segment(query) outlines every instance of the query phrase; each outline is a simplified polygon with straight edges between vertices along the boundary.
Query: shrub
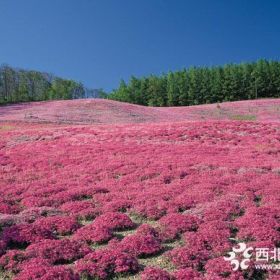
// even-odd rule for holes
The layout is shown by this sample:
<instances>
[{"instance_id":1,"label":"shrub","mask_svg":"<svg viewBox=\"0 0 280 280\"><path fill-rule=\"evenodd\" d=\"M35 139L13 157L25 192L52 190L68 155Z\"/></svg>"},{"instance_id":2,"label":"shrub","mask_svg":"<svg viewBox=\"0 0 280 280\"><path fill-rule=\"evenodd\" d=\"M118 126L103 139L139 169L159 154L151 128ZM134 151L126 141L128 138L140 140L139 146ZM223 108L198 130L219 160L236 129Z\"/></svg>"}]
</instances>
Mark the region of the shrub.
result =
<instances>
[{"instance_id":1,"label":"shrub","mask_svg":"<svg viewBox=\"0 0 280 280\"><path fill-rule=\"evenodd\" d=\"M77 241L68 239L64 239L60 240L45 240L29 246L26 250L26 255L30 258L38 257L44 259L48 260L51 264L60 264L69 263L73 261L83 257L92 251L89 247Z\"/></svg>"},{"instance_id":2,"label":"shrub","mask_svg":"<svg viewBox=\"0 0 280 280\"><path fill-rule=\"evenodd\" d=\"M274 207L252 207L247 209L244 215L236 220L235 223L239 230L237 236L241 239L259 241L271 241L276 245L280 238L280 233L278 229L280 228L280 223L279 210ZM253 219L254 223L251 222Z\"/></svg>"},{"instance_id":3,"label":"shrub","mask_svg":"<svg viewBox=\"0 0 280 280\"><path fill-rule=\"evenodd\" d=\"M93 221L94 225L103 225L113 230L119 230L130 229L134 227L135 227L135 225L127 215L122 213L114 212L110 212L112 213L106 213L99 216Z\"/></svg>"},{"instance_id":4,"label":"shrub","mask_svg":"<svg viewBox=\"0 0 280 280\"><path fill-rule=\"evenodd\" d=\"M139 267L137 259L125 253L121 252L117 250L111 250L105 249L103 250L99 250L94 252L87 255L82 259L76 262L75 267L76 272L78 272L80 276L83 276L102 279L109 279L117 274L130 273L134 273L138 271Z\"/></svg>"},{"instance_id":5,"label":"shrub","mask_svg":"<svg viewBox=\"0 0 280 280\"><path fill-rule=\"evenodd\" d=\"M138 257L144 257L153 255L159 253L162 249L161 242L158 232L152 227L145 224L140 226L137 230L135 234L128 235L120 241L116 239L112 240L109 244L111 248L117 247L118 249L122 251Z\"/></svg>"},{"instance_id":6,"label":"shrub","mask_svg":"<svg viewBox=\"0 0 280 280\"><path fill-rule=\"evenodd\" d=\"M141 274L141 280L170 280L174 279L168 272L163 270L159 268L149 267L147 267Z\"/></svg>"},{"instance_id":7,"label":"shrub","mask_svg":"<svg viewBox=\"0 0 280 280\"><path fill-rule=\"evenodd\" d=\"M34 207L28 208L22 211L18 214L18 218L21 223L29 223L33 222L37 219L41 217L46 217L59 215L60 213L60 211L58 209L50 207L45 207Z\"/></svg>"},{"instance_id":8,"label":"shrub","mask_svg":"<svg viewBox=\"0 0 280 280\"><path fill-rule=\"evenodd\" d=\"M225 261L223 257L220 257L208 260L205 266L206 273L204 277L208 280L223 279L240 280L244 279L241 272L237 271L236 272L232 270L232 265L228 262Z\"/></svg>"},{"instance_id":9,"label":"shrub","mask_svg":"<svg viewBox=\"0 0 280 280\"><path fill-rule=\"evenodd\" d=\"M36 264L32 265L34 266L30 266L20 272L14 279L15 280L53 280L57 279L70 280L80 280L79 276L75 275L70 269L63 266L54 266L56 267L48 266L36 266Z\"/></svg>"},{"instance_id":10,"label":"shrub","mask_svg":"<svg viewBox=\"0 0 280 280\"><path fill-rule=\"evenodd\" d=\"M202 274L201 274L195 270L194 270L191 268L184 268L186 269L181 269L175 272L173 275L176 280L202 280Z\"/></svg>"},{"instance_id":11,"label":"shrub","mask_svg":"<svg viewBox=\"0 0 280 280\"><path fill-rule=\"evenodd\" d=\"M52 217L44 217L37 220L34 224L42 229L48 230L54 233L59 233L57 234L63 235L70 234L77 230L80 226L74 217L60 216L54 216Z\"/></svg>"},{"instance_id":12,"label":"shrub","mask_svg":"<svg viewBox=\"0 0 280 280\"><path fill-rule=\"evenodd\" d=\"M142 224L142 225L138 227L137 232L136 230L137 235L148 236L148 235L158 239L159 241L160 239L160 235L158 231L159 230L157 230L153 227L147 224Z\"/></svg>"},{"instance_id":13,"label":"shrub","mask_svg":"<svg viewBox=\"0 0 280 280\"><path fill-rule=\"evenodd\" d=\"M16 205L12 205L8 202L4 201L0 199L0 214L15 214L19 212L19 209Z\"/></svg>"},{"instance_id":14,"label":"shrub","mask_svg":"<svg viewBox=\"0 0 280 280\"><path fill-rule=\"evenodd\" d=\"M33 224L22 224L18 225L14 225L10 227L3 230L2 237L3 240L8 243L8 246L15 244L23 245L31 243L40 241L44 239L54 239L55 237L53 233L49 230L40 227L40 226Z\"/></svg>"},{"instance_id":15,"label":"shrub","mask_svg":"<svg viewBox=\"0 0 280 280\"><path fill-rule=\"evenodd\" d=\"M124 199L113 199L115 200L106 203L105 201L104 204L104 208L103 206L104 211L109 212L116 212L116 211L120 212L124 212L131 207L132 204L133 203L128 200Z\"/></svg>"},{"instance_id":16,"label":"shrub","mask_svg":"<svg viewBox=\"0 0 280 280\"><path fill-rule=\"evenodd\" d=\"M169 204L167 201L163 200L158 197L152 198L146 198L150 195L145 195L145 198L140 198L134 202L133 210L141 215L150 219L152 219L156 220L160 218L166 214L169 206Z\"/></svg>"},{"instance_id":17,"label":"shrub","mask_svg":"<svg viewBox=\"0 0 280 280\"><path fill-rule=\"evenodd\" d=\"M129 235L124 238L121 242L120 244L120 248L122 251L127 252L136 256L140 257L144 257L153 255L159 253L162 249L161 243L160 243L159 239L158 239L151 235L147 235L136 234L132 235Z\"/></svg>"},{"instance_id":18,"label":"shrub","mask_svg":"<svg viewBox=\"0 0 280 280\"><path fill-rule=\"evenodd\" d=\"M65 203L60 206L60 209L70 215L78 218L87 219L91 219L95 218L98 214L99 211L96 209L92 201L70 201Z\"/></svg>"},{"instance_id":19,"label":"shrub","mask_svg":"<svg viewBox=\"0 0 280 280\"><path fill-rule=\"evenodd\" d=\"M27 258L29 257L25 255L25 258L19 263L17 267L19 271L27 270L31 270L35 267L46 267L46 266L50 267L51 265L50 261L46 259L39 257Z\"/></svg>"},{"instance_id":20,"label":"shrub","mask_svg":"<svg viewBox=\"0 0 280 280\"><path fill-rule=\"evenodd\" d=\"M184 234L184 238L187 245L193 249L198 251L200 250L204 251L204 250L208 251L213 256L220 255L224 253L232 247L231 243L230 243L229 239L231 235L230 228L230 224L225 222L215 221L210 222L201 224L199 230L196 232L188 232Z\"/></svg>"},{"instance_id":21,"label":"shrub","mask_svg":"<svg viewBox=\"0 0 280 280\"><path fill-rule=\"evenodd\" d=\"M191 246L185 246L180 248L176 248L168 252L166 255L177 267L181 268L185 268L190 267L200 271L202 270L204 265L209 258L210 258L210 254L209 251L190 247Z\"/></svg>"},{"instance_id":22,"label":"shrub","mask_svg":"<svg viewBox=\"0 0 280 280\"><path fill-rule=\"evenodd\" d=\"M162 230L162 235L163 239L168 240L172 240L179 237L179 235L187 231L193 231L197 230L199 221L197 217L189 215L184 215L177 213L172 213L174 214L169 214L163 217L159 220Z\"/></svg>"},{"instance_id":23,"label":"shrub","mask_svg":"<svg viewBox=\"0 0 280 280\"><path fill-rule=\"evenodd\" d=\"M0 259L0 266L2 269L11 271L16 272L18 269L19 264L21 264L26 258L25 252L24 252L20 250L8 250Z\"/></svg>"},{"instance_id":24,"label":"shrub","mask_svg":"<svg viewBox=\"0 0 280 280\"><path fill-rule=\"evenodd\" d=\"M100 225L93 223L88 225L87 225L77 230L75 234L73 235L73 239L83 241L90 243L102 243L106 242L112 238L113 237L113 233L111 229L106 225Z\"/></svg>"}]
</instances>

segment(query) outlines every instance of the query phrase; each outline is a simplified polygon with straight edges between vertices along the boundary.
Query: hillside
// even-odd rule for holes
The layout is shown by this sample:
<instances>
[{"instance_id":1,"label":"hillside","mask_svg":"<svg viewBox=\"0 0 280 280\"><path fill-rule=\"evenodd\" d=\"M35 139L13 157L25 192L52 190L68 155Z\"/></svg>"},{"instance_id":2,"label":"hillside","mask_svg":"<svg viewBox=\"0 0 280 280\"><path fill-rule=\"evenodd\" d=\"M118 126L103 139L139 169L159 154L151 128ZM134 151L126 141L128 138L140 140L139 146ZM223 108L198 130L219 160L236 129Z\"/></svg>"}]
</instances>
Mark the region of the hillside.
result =
<instances>
[{"instance_id":1,"label":"hillside","mask_svg":"<svg viewBox=\"0 0 280 280\"><path fill-rule=\"evenodd\" d=\"M155 279L183 280L187 279L204 280L228 279L249 280L276 280L274 271L261 271L253 266L244 271L233 271L230 263L222 258L243 242L254 248L270 248L279 247L280 234L279 201L280 167L279 163L280 145L279 129L280 113L280 99L270 99L185 107L171 107L167 108L147 107L99 99L25 103L0 107L0 279L14 280L39 279L59 279L80 280L85 279L142 280L155 274ZM252 260L256 266L258 261Z\"/></svg>"},{"instance_id":2,"label":"hillside","mask_svg":"<svg viewBox=\"0 0 280 280\"><path fill-rule=\"evenodd\" d=\"M80 124L102 124L149 123L206 120L225 120L280 121L280 99L266 99L230 102L217 104L190 106L186 107L148 107L115 101L100 99L81 99L77 100L49 101L16 104L0 107L0 121L16 121L61 123Z\"/></svg>"}]
</instances>

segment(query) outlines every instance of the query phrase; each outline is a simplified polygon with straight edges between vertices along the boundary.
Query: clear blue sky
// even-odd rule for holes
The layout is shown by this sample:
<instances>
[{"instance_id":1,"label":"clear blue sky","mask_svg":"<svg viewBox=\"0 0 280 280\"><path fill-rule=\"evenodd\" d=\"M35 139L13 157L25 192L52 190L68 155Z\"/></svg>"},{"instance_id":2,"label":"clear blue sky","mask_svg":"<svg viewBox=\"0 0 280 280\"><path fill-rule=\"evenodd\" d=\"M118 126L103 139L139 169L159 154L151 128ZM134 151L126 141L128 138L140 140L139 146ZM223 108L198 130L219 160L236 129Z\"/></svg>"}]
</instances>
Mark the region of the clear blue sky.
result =
<instances>
[{"instance_id":1,"label":"clear blue sky","mask_svg":"<svg viewBox=\"0 0 280 280\"><path fill-rule=\"evenodd\" d=\"M0 63L7 63L13 66L51 72L59 76L73 79L83 82L87 87L110 89L117 87L121 78L128 80L131 75L139 76L162 73L171 70L176 70L193 65L212 65L255 60L259 58L279 59L280 49L280 22L279 17L280 1L272 0L121 0L0 0Z\"/></svg>"}]
</instances>

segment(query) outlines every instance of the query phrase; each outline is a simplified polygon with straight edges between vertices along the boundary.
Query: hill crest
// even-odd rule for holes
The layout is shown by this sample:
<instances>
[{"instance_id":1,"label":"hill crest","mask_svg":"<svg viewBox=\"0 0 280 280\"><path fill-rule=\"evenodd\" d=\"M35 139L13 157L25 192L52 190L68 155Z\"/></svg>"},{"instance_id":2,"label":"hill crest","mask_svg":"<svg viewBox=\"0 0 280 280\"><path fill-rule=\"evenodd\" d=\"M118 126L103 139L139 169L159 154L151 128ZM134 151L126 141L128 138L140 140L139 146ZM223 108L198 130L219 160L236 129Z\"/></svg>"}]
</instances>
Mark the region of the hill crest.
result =
<instances>
[{"instance_id":1,"label":"hill crest","mask_svg":"<svg viewBox=\"0 0 280 280\"><path fill-rule=\"evenodd\" d=\"M109 124L142 123L174 122L183 121L193 121L230 120L259 121L280 121L280 99L262 99L220 103L203 105L176 107L149 107L109 100L101 99L80 99L76 100L46 101L24 103L8 105L0 107L0 121L13 121L38 122L81 124Z\"/></svg>"}]
</instances>

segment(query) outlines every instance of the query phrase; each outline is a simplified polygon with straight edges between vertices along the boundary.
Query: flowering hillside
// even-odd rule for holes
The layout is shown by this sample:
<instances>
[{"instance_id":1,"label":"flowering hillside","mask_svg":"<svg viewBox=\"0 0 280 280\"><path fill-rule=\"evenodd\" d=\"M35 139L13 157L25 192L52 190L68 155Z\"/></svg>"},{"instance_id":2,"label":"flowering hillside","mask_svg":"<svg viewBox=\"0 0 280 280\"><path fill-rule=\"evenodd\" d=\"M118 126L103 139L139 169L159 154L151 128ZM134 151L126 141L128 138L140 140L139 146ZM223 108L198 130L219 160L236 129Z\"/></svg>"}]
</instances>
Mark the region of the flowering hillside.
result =
<instances>
[{"instance_id":1,"label":"flowering hillside","mask_svg":"<svg viewBox=\"0 0 280 280\"><path fill-rule=\"evenodd\" d=\"M280 101L272 100L241 102L184 108L148 108L109 101L70 101L16 105L0 108L0 225L0 279L31 280L41 279L46 280L59 279L63 280L110 279L175 280L266 279L273 280L280 279L280 273L272 270L264 271L257 270L252 266L245 270L233 271L231 265L223 259L238 243L245 242L248 246L274 248L280 246L280 140L279 113ZM101 109L110 105L111 111L103 113ZM127 115L131 115L127 124L121 124ZM95 122L116 124L88 125ZM192 122L182 121L189 116ZM255 115L254 119L248 119L247 115ZM53 105L47 112L47 105ZM215 115L221 109L224 113ZM90 109L93 104L96 111Z\"/></svg>"},{"instance_id":2,"label":"flowering hillside","mask_svg":"<svg viewBox=\"0 0 280 280\"><path fill-rule=\"evenodd\" d=\"M183 107L148 107L109 100L99 99L81 99L77 100L49 101L16 104L0 107L0 121L18 121L46 123L87 124L113 124L170 122L206 120L206 121L213 120L268 121L280 121L280 99L266 99L241 101Z\"/></svg>"}]
</instances>

